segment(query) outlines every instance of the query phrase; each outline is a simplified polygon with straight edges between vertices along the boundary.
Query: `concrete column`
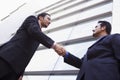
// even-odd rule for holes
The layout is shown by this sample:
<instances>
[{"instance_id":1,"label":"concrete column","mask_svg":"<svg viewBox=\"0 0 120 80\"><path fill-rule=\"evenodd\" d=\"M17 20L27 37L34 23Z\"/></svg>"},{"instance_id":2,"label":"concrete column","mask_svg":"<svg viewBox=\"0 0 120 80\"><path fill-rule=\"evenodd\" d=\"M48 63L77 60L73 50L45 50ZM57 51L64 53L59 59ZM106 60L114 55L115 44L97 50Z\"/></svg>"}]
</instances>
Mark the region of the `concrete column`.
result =
<instances>
[{"instance_id":1,"label":"concrete column","mask_svg":"<svg viewBox=\"0 0 120 80\"><path fill-rule=\"evenodd\" d=\"M120 33L120 0L113 0L113 5L112 18L112 33Z\"/></svg>"}]
</instances>

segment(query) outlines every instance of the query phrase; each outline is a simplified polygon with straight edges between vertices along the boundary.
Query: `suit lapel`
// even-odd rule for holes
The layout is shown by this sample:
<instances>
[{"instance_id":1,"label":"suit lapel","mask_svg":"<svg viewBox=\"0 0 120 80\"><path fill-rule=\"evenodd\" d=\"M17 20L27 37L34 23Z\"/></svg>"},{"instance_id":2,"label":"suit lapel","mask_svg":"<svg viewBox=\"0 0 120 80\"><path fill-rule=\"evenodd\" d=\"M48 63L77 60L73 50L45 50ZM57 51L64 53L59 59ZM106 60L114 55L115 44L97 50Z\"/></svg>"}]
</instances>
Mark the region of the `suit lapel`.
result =
<instances>
[{"instance_id":1,"label":"suit lapel","mask_svg":"<svg viewBox=\"0 0 120 80\"><path fill-rule=\"evenodd\" d=\"M97 43L104 39L106 36L104 36L101 38L88 48L88 49L92 47Z\"/></svg>"}]
</instances>

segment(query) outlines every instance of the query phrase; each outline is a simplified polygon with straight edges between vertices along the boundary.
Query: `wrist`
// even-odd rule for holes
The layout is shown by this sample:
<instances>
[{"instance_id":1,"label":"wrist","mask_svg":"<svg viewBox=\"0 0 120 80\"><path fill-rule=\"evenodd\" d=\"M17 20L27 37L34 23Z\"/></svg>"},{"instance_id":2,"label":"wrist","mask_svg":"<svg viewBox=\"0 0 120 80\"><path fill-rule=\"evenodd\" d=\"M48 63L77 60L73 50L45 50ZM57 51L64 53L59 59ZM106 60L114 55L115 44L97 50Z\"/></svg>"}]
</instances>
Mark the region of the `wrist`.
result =
<instances>
[{"instance_id":1,"label":"wrist","mask_svg":"<svg viewBox=\"0 0 120 80\"><path fill-rule=\"evenodd\" d=\"M51 48L55 49L56 45L56 42L54 42Z\"/></svg>"},{"instance_id":2,"label":"wrist","mask_svg":"<svg viewBox=\"0 0 120 80\"><path fill-rule=\"evenodd\" d=\"M70 53L66 51L64 55L61 56L66 57L69 55L69 54Z\"/></svg>"}]
</instances>

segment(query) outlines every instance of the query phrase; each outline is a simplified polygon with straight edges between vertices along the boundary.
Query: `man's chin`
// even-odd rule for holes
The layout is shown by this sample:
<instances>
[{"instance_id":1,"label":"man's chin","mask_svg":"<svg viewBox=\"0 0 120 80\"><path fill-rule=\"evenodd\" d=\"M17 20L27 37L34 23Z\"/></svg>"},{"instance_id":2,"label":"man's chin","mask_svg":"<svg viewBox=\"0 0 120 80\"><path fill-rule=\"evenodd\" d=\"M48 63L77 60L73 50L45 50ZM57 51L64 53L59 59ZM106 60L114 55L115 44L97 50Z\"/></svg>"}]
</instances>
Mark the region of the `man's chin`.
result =
<instances>
[{"instance_id":1,"label":"man's chin","mask_svg":"<svg viewBox=\"0 0 120 80\"><path fill-rule=\"evenodd\" d=\"M91 35L94 37L96 37L96 34Z\"/></svg>"}]
</instances>

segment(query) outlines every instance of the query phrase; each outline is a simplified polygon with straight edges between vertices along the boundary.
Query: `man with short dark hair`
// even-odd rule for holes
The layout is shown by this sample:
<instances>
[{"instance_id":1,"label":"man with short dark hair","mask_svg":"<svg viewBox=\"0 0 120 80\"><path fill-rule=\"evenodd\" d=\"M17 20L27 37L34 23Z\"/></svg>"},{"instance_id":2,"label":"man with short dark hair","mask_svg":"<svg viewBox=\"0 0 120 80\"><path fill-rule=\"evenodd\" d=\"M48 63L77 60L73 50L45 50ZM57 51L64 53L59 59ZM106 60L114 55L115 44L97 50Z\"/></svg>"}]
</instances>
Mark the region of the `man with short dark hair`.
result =
<instances>
[{"instance_id":1,"label":"man with short dark hair","mask_svg":"<svg viewBox=\"0 0 120 80\"><path fill-rule=\"evenodd\" d=\"M47 28L50 23L51 23L51 19L50 14L46 13L43 13L39 14L36 18L35 16L31 16L27 17L21 26L17 31L15 35L7 42L1 46L0 47L0 80L18 80L18 79L22 74L23 76L23 73L26 67L34 54L38 47L40 43L44 45L44 46L48 48L52 48L56 50L61 50L62 52L62 48L50 38L44 34L41 30L41 28Z\"/></svg>"},{"instance_id":2,"label":"man with short dark hair","mask_svg":"<svg viewBox=\"0 0 120 80\"><path fill-rule=\"evenodd\" d=\"M56 51L58 54L64 57L64 62L65 62L75 67L80 69L79 74L78 72L77 79L75 80L120 80L120 41L119 43L120 39L120 34L110 34L111 32L111 24L109 22L105 21L98 21L98 24L96 25L94 30L93 31L93 37L98 38L98 39L93 45L89 47L87 52L83 58L79 59L79 58L73 55L69 52L68 51L62 52L58 50L59 51Z\"/></svg>"}]
</instances>

